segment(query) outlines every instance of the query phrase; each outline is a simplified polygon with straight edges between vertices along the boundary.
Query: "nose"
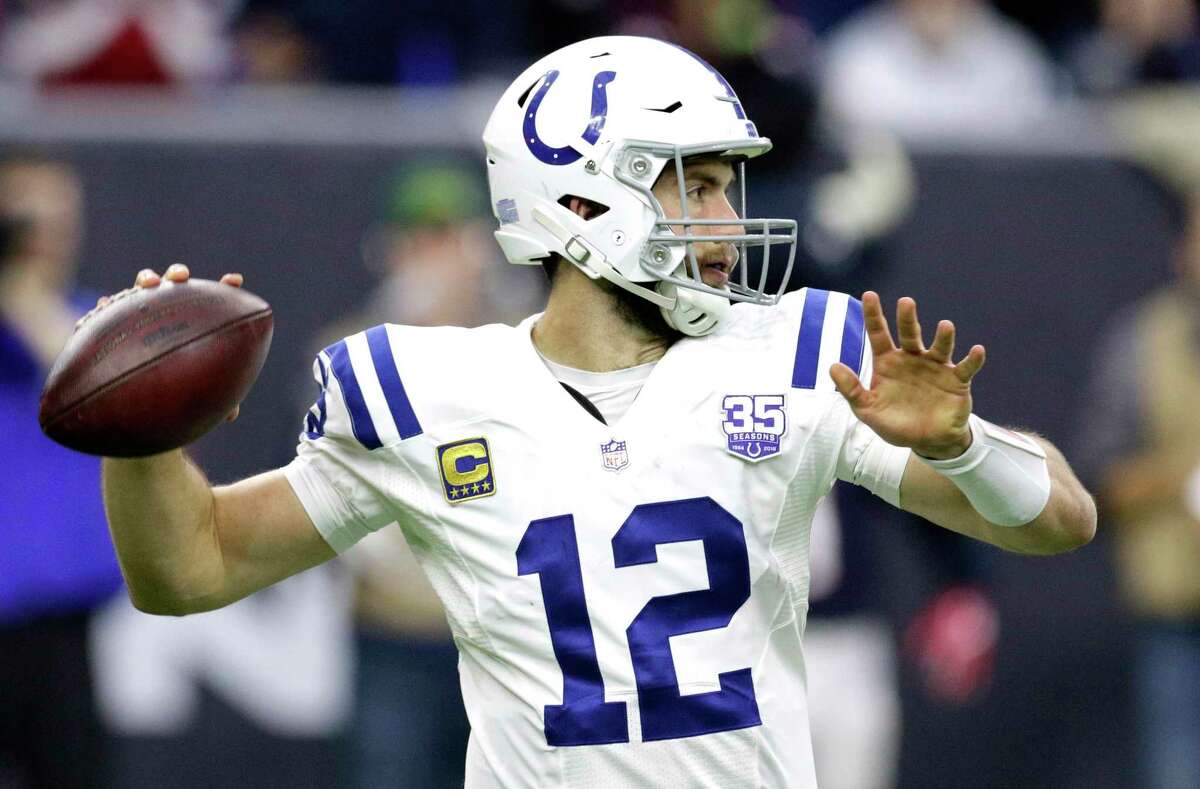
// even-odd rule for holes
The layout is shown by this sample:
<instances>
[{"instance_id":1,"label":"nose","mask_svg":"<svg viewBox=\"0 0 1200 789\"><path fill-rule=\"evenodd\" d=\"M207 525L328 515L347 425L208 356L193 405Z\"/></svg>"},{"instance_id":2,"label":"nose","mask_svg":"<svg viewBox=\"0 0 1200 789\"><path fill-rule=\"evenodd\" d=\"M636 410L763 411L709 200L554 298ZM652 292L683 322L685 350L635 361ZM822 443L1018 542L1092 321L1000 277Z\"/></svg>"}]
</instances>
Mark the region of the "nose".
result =
<instances>
[{"instance_id":1,"label":"nose","mask_svg":"<svg viewBox=\"0 0 1200 789\"><path fill-rule=\"evenodd\" d=\"M699 218L714 220L729 220L729 224L717 224L694 228L694 232L708 236L711 240L696 244L695 252L700 260L724 260L727 266L726 274L736 265L739 257L739 244L733 241L718 241L717 238L737 236L745 233L744 227L740 222L738 213L734 210L727 197L723 195L720 200L711 201L706 205Z\"/></svg>"},{"instance_id":2,"label":"nose","mask_svg":"<svg viewBox=\"0 0 1200 789\"><path fill-rule=\"evenodd\" d=\"M730 224L713 225L705 228L705 233L716 235L741 235L745 233L744 226L738 221L740 218L727 197L723 195L720 200L711 202L709 210L705 212L704 219L730 219Z\"/></svg>"}]
</instances>

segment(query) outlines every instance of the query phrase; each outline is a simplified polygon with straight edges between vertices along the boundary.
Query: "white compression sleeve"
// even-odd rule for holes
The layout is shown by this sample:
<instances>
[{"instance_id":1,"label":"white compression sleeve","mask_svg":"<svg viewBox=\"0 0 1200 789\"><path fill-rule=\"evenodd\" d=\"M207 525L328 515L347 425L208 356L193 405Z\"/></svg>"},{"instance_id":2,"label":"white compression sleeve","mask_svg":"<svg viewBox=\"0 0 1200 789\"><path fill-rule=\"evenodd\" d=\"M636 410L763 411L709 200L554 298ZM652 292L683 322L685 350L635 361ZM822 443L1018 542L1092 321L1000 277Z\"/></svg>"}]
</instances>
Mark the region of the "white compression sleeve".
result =
<instances>
[{"instance_id":1,"label":"white compression sleeve","mask_svg":"<svg viewBox=\"0 0 1200 789\"><path fill-rule=\"evenodd\" d=\"M865 446L853 459L852 466L844 469L839 465L839 478L865 488L895 507L899 507L900 487L911 450L890 445L861 423L857 423L856 432L859 436L868 436Z\"/></svg>"},{"instance_id":2,"label":"white compression sleeve","mask_svg":"<svg viewBox=\"0 0 1200 789\"><path fill-rule=\"evenodd\" d=\"M979 514L995 525L1013 527L1024 525L1036 518L1046 506L1050 493L1050 480L1045 450L1030 438L996 426L973 414L968 418L972 434L972 445L959 457L943 460L920 459L934 470L950 479L964 494Z\"/></svg>"}]
</instances>

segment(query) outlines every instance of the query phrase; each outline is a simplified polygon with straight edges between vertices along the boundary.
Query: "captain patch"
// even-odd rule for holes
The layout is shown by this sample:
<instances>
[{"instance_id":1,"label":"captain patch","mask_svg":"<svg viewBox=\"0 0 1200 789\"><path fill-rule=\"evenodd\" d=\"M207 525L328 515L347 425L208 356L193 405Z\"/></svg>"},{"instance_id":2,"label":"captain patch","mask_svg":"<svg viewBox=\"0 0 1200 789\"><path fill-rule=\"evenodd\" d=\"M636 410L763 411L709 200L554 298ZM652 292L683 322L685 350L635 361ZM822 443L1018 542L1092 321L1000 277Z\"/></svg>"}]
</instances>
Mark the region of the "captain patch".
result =
<instances>
[{"instance_id":1,"label":"captain patch","mask_svg":"<svg viewBox=\"0 0 1200 789\"><path fill-rule=\"evenodd\" d=\"M446 500L452 504L493 495L496 489L493 464L486 438L476 437L437 446L437 461Z\"/></svg>"}]
</instances>

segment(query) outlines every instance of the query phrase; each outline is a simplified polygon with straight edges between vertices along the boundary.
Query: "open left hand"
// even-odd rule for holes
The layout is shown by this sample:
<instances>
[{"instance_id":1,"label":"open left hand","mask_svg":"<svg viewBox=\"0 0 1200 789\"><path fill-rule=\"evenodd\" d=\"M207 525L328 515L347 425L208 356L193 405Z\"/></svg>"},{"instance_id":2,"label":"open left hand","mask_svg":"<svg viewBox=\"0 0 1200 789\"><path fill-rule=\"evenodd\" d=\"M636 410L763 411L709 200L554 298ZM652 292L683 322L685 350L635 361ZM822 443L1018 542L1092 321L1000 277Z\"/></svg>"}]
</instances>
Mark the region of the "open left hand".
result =
<instances>
[{"instance_id":1,"label":"open left hand","mask_svg":"<svg viewBox=\"0 0 1200 789\"><path fill-rule=\"evenodd\" d=\"M901 297L897 305L898 348L894 342L877 293L867 291L863 296L864 321L874 360L873 379L868 390L848 366L838 363L829 370L835 385L860 420L891 445L911 448L919 455L933 459L955 458L970 446L971 436L968 419L972 409L971 381L985 363L985 348L976 344L957 365L952 362L955 340L955 326L948 320L939 321L931 347L926 348L922 339L915 300Z\"/></svg>"}]
</instances>

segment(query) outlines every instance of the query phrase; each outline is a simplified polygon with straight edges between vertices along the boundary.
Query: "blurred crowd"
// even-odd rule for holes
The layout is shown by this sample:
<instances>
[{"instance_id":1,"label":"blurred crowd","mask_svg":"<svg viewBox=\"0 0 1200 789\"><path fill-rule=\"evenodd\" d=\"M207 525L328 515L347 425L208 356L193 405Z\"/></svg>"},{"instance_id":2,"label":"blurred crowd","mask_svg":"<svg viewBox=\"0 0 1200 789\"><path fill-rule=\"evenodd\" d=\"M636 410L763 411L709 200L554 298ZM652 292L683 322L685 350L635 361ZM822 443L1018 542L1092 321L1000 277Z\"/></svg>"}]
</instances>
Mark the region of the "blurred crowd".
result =
<instances>
[{"instance_id":1,"label":"blurred crowd","mask_svg":"<svg viewBox=\"0 0 1200 789\"><path fill-rule=\"evenodd\" d=\"M206 86L225 83L327 82L366 85L446 85L488 76L507 75L580 34L641 34L673 39L712 60L740 88L745 103L755 110L756 84L735 77L742 72L764 76L769 82L820 83L824 96L846 114L867 113L902 124L920 123L902 106L909 81L920 78L934 95L924 109L958 118L977 118L982 102L1003 97L1028 114L1053 95L1106 94L1149 82L1170 82L1200 78L1200 27L1195 0L994 0L511 0L501 12L484 0L438 3L431 0L333 2L329 0L8 0L0 4L0 73L7 79L55 86L94 83ZM880 106L860 107L870 87L889 92Z\"/></svg>"}]
</instances>

